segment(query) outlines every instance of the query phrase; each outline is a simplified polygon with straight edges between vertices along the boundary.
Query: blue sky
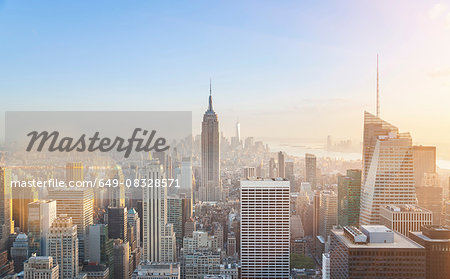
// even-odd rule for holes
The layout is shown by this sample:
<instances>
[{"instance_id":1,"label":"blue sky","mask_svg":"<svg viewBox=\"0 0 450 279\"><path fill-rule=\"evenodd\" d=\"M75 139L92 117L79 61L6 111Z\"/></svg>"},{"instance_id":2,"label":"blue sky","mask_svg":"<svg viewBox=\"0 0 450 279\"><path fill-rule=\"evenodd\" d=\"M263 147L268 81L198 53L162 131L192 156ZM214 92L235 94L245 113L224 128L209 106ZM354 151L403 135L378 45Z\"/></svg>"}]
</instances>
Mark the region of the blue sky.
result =
<instances>
[{"instance_id":1,"label":"blue sky","mask_svg":"<svg viewBox=\"0 0 450 279\"><path fill-rule=\"evenodd\" d=\"M325 138L329 133L337 138L361 139L363 110L375 111L376 54L380 52L382 116L405 131L411 131L416 141L426 143L450 142L450 132L439 127L450 127L449 97L450 57L446 49L450 48L450 9L448 3L421 1L307 1L161 1L157 4L152 1L0 1L0 110L192 110L194 119L194 132L199 132L202 113L206 110L209 81L212 77L215 108L221 120L222 131L229 135L234 131L234 123L239 117L243 136L294 138Z\"/></svg>"}]
</instances>

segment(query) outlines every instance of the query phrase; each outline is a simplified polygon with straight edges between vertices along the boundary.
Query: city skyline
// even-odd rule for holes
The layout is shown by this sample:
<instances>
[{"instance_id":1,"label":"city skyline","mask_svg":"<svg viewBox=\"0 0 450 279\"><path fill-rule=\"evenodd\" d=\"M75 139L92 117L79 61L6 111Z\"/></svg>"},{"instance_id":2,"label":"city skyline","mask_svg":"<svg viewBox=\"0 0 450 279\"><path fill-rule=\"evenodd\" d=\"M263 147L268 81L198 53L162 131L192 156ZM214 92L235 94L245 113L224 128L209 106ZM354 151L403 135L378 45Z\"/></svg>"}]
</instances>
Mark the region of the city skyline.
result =
<instances>
[{"instance_id":1,"label":"city skyline","mask_svg":"<svg viewBox=\"0 0 450 279\"><path fill-rule=\"evenodd\" d=\"M201 118L208 77L212 77L214 97L218 104L216 109L221 116L221 130L226 135L234 134L236 118L242 123L242 137L267 138L267 127L280 139L323 139L328 135L359 142L362 129L360 115L365 110L376 113L376 55L380 54L380 90L381 116L411 132L416 144L433 144L439 147L438 158L449 157L450 131L441 128L450 125L450 114L445 105L448 101L449 59L445 54L450 45L448 37L450 6L446 2L420 3L401 1L395 3L379 2L353 2L321 4L287 2L275 7L272 3L228 5L217 3L180 3L180 9L171 9L164 4L141 4L127 5L116 3L109 5L107 14L98 13L105 5L79 2L66 5L29 5L25 7L11 1L1 1L0 6L0 36L8 39L0 47L2 58L0 91L7 96L0 106L0 110L33 110L38 106L43 110L193 110L193 124ZM229 20L227 13L239 15L236 22ZM201 126L193 125L193 133L199 135ZM79 17L86 18L81 24L76 21ZM399 14L406 5L407 13ZM108 32L109 28L114 28L115 33ZM289 129L295 125L302 129ZM305 125L314 121L315 125Z\"/></svg>"}]
</instances>

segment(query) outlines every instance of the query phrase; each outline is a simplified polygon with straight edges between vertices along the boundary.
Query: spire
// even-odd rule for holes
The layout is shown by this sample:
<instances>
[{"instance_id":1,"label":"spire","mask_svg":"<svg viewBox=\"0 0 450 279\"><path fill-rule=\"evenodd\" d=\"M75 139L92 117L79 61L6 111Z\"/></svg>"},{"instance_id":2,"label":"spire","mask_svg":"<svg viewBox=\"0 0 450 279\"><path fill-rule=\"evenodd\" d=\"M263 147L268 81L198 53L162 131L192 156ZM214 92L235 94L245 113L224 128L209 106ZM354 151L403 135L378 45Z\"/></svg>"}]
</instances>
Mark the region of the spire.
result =
<instances>
[{"instance_id":1,"label":"spire","mask_svg":"<svg viewBox=\"0 0 450 279\"><path fill-rule=\"evenodd\" d=\"M377 117L380 117L380 102L379 98L380 100L379 93L379 70L378 53L377 56L377 93L376 114Z\"/></svg>"},{"instance_id":2,"label":"spire","mask_svg":"<svg viewBox=\"0 0 450 279\"><path fill-rule=\"evenodd\" d=\"M211 81L211 77L210 80L210 88L209 103L208 112L213 112L212 100L212 96Z\"/></svg>"}]
</instances>

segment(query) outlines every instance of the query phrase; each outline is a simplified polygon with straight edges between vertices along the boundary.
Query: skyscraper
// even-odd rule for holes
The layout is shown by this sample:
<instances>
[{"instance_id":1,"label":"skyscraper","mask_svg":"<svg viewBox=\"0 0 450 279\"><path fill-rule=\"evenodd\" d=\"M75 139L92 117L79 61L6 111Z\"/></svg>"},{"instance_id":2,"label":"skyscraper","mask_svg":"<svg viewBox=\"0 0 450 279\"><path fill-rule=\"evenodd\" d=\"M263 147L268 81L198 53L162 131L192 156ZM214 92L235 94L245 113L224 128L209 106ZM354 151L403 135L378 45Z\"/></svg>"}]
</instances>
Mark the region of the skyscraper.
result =
<instances>
[{"instance_id":1,"label":"skyscraper","mask_svg":"<svg viewBox=\"0 0 450 279\"><path fill-rule=\"evenodd\" d=\"M28 235L30 239L30 252L39 255L47 255L47 239L48 233L50 228L57 216L56 201L50 200L39 200L28 204Z\"/></svg>"},{"instance_id":2,"label":"skyscraper","mask_svg":"<svg viewBox=\"0 0 450 279\"><path fill-rule=\"evenodd\" d=\"M359 223L360 205L361 183L361 170L351 169L347 171L346 176L340 176L338 179L338 224L342 226L349 226L347 225L357 226Z\"/></svg>"},{"instance_id":3,"label":"skyscraper","mask_svg":"<svg viewBox=\"0 0 450 279\"><path fill-rule=\"evenodd\" d=\"M59 265L59 279L72 279L78 275L78 250L77 225L72 224L72 218L65 215L61 215L56 219L55 219L49 231L48 242L48 255L52 257Z\"/></svg>"},{"instance_id":4,"label":"skyscraper","mask_svg":"<svg viewBox=\"0 0 450 279\"><path fill-rule=\"evenodd\" d=\"M429 173L436 173L436 146L413 146L414 171L415 182L415 186L423 186L423 182L424 174Z\"/></svg>"},{"instance_id":5,"label":"skyscraper","mask_svg":"<svg viewBox=\"0 0 450 279\"><path fill-rule=\"evenodd\" d=\"M129 246L128 242L124 242L120 239L116 239L115 238L113 247L114 253L114 279L129 279L130 272L129 271Z\"/></svg>"},{"instance_id":6,"label":"skyscraper","mask_svg":"<svg viewBox=\"0 0 450 279\"><path fill-rule=\"evenodd\" d=\"M201 166L202 170L201 175L202 175L201 184L199 191L199 199L202 201L217 201L221 200L222 194L222 189L220 175L220 153L219 130L219 123L217 115L213 109L211 91L211 84L210 86L209 106L203 117L201 137Z\"/></svg>"},{"instance_id":7,"label":"skyscraper","mask_svg":"<svg viewBox=\"0 0 450 279\"><path fill-rule=\"evenodd\" d=\"M12 208L11 183L11 170L4 167L0 167L0 251L6 250L9 236L11 232L12 226Z\"/></svg>"},{"instance_id":8,"label":"skyscraper","mask_svg":"<svg viewBox=\"0 0 450 279\"><path fill-rule=\"evenodd\" d=\"M79 251L80 252L76 254L80 257L80 261L84 261L85 251L86 250L85 243L87 232L87 227L93 224L93 215L94 193L92 188L59 188L61 189L49 190L49 199L56 200L57 216L64 214L72 218L71 222L76 225Z\"/></svg>"},{"instance_id":9,"label":"skyscraper","mask_svg":"<svg viewBox=\"0 0 450 279\"><path fill-rule=\"evenodd\" d=\"M363 144L363 185L365 181L368 174L371 163L373 153L379 136L386 136L393 132L398 133L398 128L376 116L370 113L365 111L364 114L364 121Z\"/></svg>"},{"instance_id":10,"label":"skyscraper","mask_svg":"<svg viewBox=\"0 0 450 279\"><path fill-rule=\"evenodd\" d=\"M320 213L319 219L320 217L319 231L324 240L326 240L332 228L337 225L337 194L332 191L328 190L324 190L320 192Z\"/></svg>"},{"instance_id":11,"label":"skyscraper","mask_svg":"<svg viewBox=\"0 0 450 279\"><path fill-rule=\"evenodd\" d=\"M285 171L285 157L283 153L283 152L280 151L278 154L278 163L279 177L284 178L286 178Z\"/></svg>"},{"instance_id":12,"label":"skyscraper","mask_svg":"<svg viewBox=\"0 0 450 279\"><path fill-rule=\"evenodd\" d=\"M261 179L255 180L241 180L241 193L240 197L241 203L241 278L245 279L252 278L288 278L290 273L290 265L289 261L290 253L290 182L285 180Z\"/></svg>"},{"instance_id":13,"label":"skyscraper","mask_svg":"<svg viewBox=\"0 0 450 279\"><path fill-rule=\"evenodd\" d=\"M316 172L317 168L316 161L316 156L312 154L305 154L305 181L311 183L312 189L316 189L317 185L317 176Z\"/></svg>"},{"instance_id":14,"label":"skyscraper","mask_svg":"<svg viewBox=\"0 0 450 279\"><path fill-rule=\"evenodd\" d=\"M114 240L108 237L108 225L102 224L96 224L89 226L88 244L89 246L87 259L91 262L99 264L103 264L109 268L110 279L114 273L113 244Z\"/></svg>"},{"instance_id":15,"label":"skyscraper","mask_svg":"<svg viewBox=\"0 0 450 279\"><path fill-rule=\"evenodd\" d=\"M175 257L174 253L176 251L174 247L176 242L175 234L173 231L173 226L167 224L167 187L143 187L143 260L152 262L173 261ZM164 179L164 173L163 166L157 161L146 161L140 170L140 175L141 179L151 179L154 181L158 179Z\"/></svg>"},{"instance_id":16,"label":"skyscraper","mask_svg":"<svg viewBox=\"0 0 450 279\"><path fill-rule=\"evenodd\" d=\"M126 207L108 207L108 224L109 238L114 239L122 239L122 241L127 242L127 228L128 220L127 222L128 212Z\"/></svg>"},{"instance_id":17,"label":"skyscraper","mask_svg":"<svg viewBox=\"0 0 450 279\"><path fill-rule=\"evenodd\" d=\"M379 136L372 151L372 156L370 160L370 167L361 191L360 225L379 224L380 220L380 206L389 205L416 204L416 198L414 184L413 159L412 152L412 140L409 133L404 133L398 134L392 131L389 135Z\"/></svg>"}]
</instances>

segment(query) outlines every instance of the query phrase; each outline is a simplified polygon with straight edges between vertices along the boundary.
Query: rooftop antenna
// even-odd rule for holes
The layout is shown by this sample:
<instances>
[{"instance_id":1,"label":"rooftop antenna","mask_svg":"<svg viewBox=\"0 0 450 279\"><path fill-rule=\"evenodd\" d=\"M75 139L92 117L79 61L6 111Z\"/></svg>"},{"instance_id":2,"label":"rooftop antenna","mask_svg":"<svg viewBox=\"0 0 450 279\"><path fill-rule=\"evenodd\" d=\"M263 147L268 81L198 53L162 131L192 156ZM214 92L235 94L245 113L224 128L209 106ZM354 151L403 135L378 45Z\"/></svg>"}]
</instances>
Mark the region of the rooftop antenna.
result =
<instances>
[{"instance_id":1,"label":"rooftop antenna","mask_svg":"<svg viewBox=\"0 0 450 279\"><path fill-rule=\"evenodd\" d=\"M379 87L379 64L378 53L377 55L377 90L376 88L377 92L376 114L377 117L380 117L380 104Z\"/></svg>"}]
</instances>

